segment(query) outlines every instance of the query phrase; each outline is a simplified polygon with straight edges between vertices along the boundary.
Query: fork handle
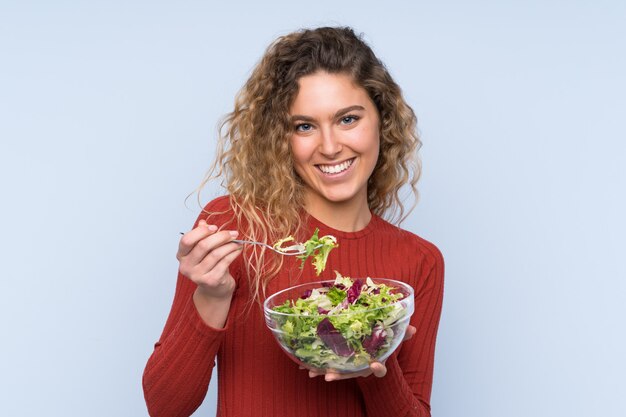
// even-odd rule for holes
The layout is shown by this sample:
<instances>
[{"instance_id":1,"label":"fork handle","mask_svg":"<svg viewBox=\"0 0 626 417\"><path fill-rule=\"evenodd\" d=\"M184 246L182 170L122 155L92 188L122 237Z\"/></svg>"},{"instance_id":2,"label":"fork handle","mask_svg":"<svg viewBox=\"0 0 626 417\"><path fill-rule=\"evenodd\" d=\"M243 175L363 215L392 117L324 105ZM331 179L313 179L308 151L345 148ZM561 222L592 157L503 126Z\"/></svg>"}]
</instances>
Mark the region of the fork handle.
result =
<instances>
[{"instance_id":1,"label":"fork handle","mask_svg":"<svg viewBox=\"0 0 626 417\"><path fill-rule=\"evenodd\" d=\"M281 255L286 256L297 256L306 253L306 250L298 251L284 251L277 249L272 246L265 243L253 241L235 239L230 242L241 244L249 244L263 246L270 250L271 250ZM317 246L321 247L322 245Z\"/></svg>"},{"instance_id":2,"label":"fork handle","mask_svg":"<svg viewBox=\"0 0 626 417\"><path fill-rule=\"evenodd\" d=\"M248 244L259 245L269 247L271 248L272 247L264 243L260 242L259 242L244 240L235 239L230 242L232 242L240 244Z\"/></svg>"}]
</instances>

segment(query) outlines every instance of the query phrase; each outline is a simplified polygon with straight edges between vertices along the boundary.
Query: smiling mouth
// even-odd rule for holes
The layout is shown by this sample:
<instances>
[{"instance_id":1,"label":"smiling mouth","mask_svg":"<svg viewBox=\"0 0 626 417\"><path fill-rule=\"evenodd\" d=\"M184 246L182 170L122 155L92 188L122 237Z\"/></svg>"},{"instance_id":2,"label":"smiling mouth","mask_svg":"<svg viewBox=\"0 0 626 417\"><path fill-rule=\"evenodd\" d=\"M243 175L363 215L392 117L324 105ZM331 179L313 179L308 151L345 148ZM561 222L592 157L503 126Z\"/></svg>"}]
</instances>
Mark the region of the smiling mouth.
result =
<instances>
[{"instance_id":1,"label":"smiling mouth","mask_svg":"<svg viewBox=\"0 0 626 417\"><path fill-rule=\"evenodd\" d=\"M326 174L338 174L345 171L350 168L356 158L352 158L341 163L332 165L324 164L320 164L316 165L319 170Z\"/></svg>"}]
</instances>

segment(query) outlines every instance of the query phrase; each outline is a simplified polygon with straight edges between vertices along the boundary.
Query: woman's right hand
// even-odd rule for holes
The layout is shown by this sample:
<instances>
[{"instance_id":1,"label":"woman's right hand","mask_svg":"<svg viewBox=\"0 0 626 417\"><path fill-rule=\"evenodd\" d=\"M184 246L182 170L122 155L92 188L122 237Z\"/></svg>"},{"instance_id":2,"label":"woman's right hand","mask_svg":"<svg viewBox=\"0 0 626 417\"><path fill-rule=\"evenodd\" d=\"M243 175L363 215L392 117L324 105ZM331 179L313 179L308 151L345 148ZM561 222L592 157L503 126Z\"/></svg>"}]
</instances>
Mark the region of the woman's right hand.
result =
<instances>
[{"instance_id":1,"label":"woman's right hand","mask_svg":"<svg viewBox=\"0 0 626 417\"><path fill-rule=\"evenodd\" d=\"M225 320L228 309L236 284L229 271L229 266L241 252L242 246L231 241L239 235L237 231L218 231L217 226L207 224L205 220L200 220L197 227L183 235L180 240L178 252L176 256L179 262L179 269L180 273L195 283L197 287L194 297L194 301L199 312L205 321L212 316L216 318L215 314ZM215 323L207 323L217 327L224 324L219 320ZM223 311L225 309L225 314L217 314L216 308Z\"/></svg>"}]
</instances>

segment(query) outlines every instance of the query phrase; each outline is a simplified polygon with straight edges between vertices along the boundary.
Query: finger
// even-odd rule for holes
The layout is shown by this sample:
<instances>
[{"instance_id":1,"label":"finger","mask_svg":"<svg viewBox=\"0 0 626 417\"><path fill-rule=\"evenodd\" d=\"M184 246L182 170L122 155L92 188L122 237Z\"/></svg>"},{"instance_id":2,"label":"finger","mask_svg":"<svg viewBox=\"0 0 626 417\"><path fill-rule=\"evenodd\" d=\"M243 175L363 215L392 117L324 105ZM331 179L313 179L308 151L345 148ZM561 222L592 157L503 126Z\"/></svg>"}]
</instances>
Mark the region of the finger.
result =
<instances>
[{"instance_id":1,"label":"finger","mask_svg":"<svg viewBox=\"0 0 626 417\"><path fill-rule=\"evenodd\" d=\"M375 376L380 378L385 376L387 372L386 366L383 364L379 362L372 362L370 365L370 369Z\"/></svg>"},{"instance_id":2,"label":"finger","mask_svg":"<svg viewBox=\"0 0 626 417\"><path fill-rule=\"evenodd\" d=\"M328 369L327 368L324 374L325 374L325 380L328 382L335 381L337 380L350 378L358 375L356 374L342 374L331 368Z\"/></svg>"},{"instance_id":3,"label":"finger","mask_svg":"<svg viewBox=\"0 0 626 417\"><path fill-rule=\"evenodd\" d=\"M198 242L216 232L218 229L216 225L208 225L205 220L200 220L198 224L195 228L188 232L183 235L179 242L179 247L177 257L180 261L180 257L185 256L191 252Z\"/></svg>"},{"instance_id":4,"label":"finger","mask_svg":"<svg viewBox=\"0 0 626 417\"><path fill-rule=\"evenodd\" d=\"M329 372L325 374L325 381L330 382L335 381L341 379L341 375L338 374L333 372Z\"/></svg>"},{"instance_id":5,"label":"finger","mask_svg":"<svg viewBox=\"0 0 626 417\"><path fill-rule=\"evenodd\" d=\"M236 248L231 251L227 253L213 266L203 274L204 280L208 282L222 279L226 274L231 263L241 254L242 249L243 248L239 245L232 244ZM225 245L225 247L229 247L232 245Z\"/></svg>"},{"instance_id":6,"label":"finger","mask_svg":"<svg viewBox=\"0 0 626 417\"><path fill-rule=\"evenodd\" d=\"M319 376L324 374L325 373L321 373L314 370L309 370L309 377L312 378Z\"/></svg>"},{"instance_id":7,"label":"finger","mask_svg":"<svg viewBox=\"0 0 626 417\"><path fill-rule=\"evenodd\" d=\"M218 231L198 241L190 252L186 256L191 265L196 265L201 263L211 253L232 240L238 235L238 231ZM215 260L215 263L226 254L222 252L221 256L214 256ZM235 249L236 245L230 248ZM230 253L230 250L226 251Z\"/></svg>"},{"instance_id":8,"label":"finger","mask_svg":"<svg viewBox=\"0 0 626 417\"><path fill-rule=\"evenodd\" d=\"M212 250L206 254L204 258L198 261L197 268L201 273L205 273L209 272L215 268L225 257L235 253L237 254L240 253L244 246L234 243L230 242L226 242L226 243ZM228 261L227 267L230 263Z\"/></svg>"},{"instance_id":9,"label":"finger","mask_svg":"<svg viewBox=\"0 0 626 417\"><path fill-rule=\"evenodd\" d=\"M364 370L359 372L353 373L343 373L329 372L325 373L325 381L330 382L339 380L348 379L359 377L366 377L372 374L372 371L369 367Z\"/></svg>"}]
</instances>

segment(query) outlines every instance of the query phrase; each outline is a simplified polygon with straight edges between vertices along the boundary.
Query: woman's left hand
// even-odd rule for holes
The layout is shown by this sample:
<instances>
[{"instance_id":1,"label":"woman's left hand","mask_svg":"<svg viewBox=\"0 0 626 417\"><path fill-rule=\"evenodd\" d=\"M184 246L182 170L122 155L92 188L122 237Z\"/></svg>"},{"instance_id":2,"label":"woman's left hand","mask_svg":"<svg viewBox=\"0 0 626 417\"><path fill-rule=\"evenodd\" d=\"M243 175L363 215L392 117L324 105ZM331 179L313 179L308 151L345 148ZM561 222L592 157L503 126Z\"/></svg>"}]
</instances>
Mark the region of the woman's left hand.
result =
<instances>
[{"instance_id":1,"label":"woman's left hand","mask_svg":"<svg viewBox=\"0 0 626 417\"><path fill-rule=\"evenodd\" d=\"M359 372L351 373L340 373L331 371L315 370L309 370L309 377L313 378L319 376L324 375L324 379L328 382L333 381L358 377L366 377L372 375L372 374L379 378L385 376L387 372L384 362L372 362L369 368ZM409 340L416 332L416 327L409 325L404 336L403 342Z\"/></svg>"}]
</instances>

